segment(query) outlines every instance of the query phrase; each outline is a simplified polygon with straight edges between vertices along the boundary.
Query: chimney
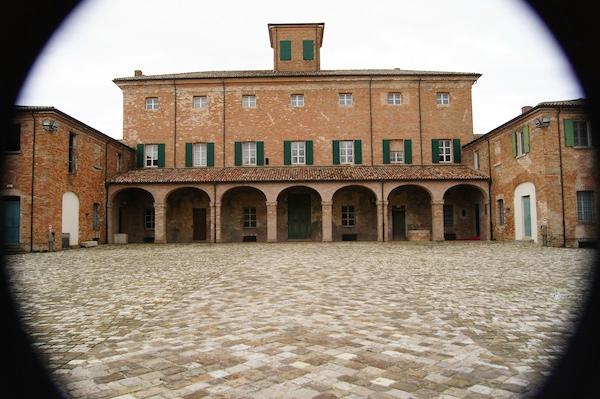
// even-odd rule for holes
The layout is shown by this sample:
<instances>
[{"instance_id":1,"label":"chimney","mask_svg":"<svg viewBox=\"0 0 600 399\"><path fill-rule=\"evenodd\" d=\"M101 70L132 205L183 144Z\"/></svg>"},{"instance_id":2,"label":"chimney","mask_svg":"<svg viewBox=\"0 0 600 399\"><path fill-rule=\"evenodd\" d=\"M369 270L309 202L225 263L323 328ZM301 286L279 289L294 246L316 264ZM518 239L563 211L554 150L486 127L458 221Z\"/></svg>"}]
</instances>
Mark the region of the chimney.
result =
<instances>
[{"instance_id":1,"label":"chimney","mask_svg":"<svg viewBox=\"0 0 600 399\"><path fill-rule=\"evenodd\" d=\"M134 76L137 77L143 76L143 74L141 70L135 70L134 72Z\"/></svg>"},{"instance_id":2,"label":"chimney","mask_svg":"<svg viewBox=\"0 0 600 399\"><path fill-rule=\"evenodd\" d=\"M524 106L521 108L522 114L523 114L529 111L534 107L531 106Z\"/></svg>"}]
</instances>

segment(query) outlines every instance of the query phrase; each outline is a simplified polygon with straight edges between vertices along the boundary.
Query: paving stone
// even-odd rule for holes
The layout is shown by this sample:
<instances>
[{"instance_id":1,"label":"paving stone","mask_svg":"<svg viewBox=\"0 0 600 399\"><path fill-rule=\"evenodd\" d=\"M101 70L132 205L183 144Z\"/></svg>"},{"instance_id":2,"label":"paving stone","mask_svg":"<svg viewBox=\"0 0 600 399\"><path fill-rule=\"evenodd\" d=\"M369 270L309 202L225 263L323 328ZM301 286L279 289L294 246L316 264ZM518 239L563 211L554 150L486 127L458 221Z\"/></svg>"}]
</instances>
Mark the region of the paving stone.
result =
<instances>
[{"instance_id":1,"label":"paving stone","mask_svg":"<svg viewBox=\"0 0 600 399\"><path fill-rule=\"evenodd\" d=\"M532 392L562 349L576 318L572 315L581 308L594 251L540 247L518 243L471 242L413 243L337 243L141 245L104 246L53 253L16 254L8 257L11 283L20 303L26 328L53 375L74 398L194 398L206 396L225 398L284 397L327 399L335 397L360 398L501 398L520 397Z\"/></svg>"}]
</instances>

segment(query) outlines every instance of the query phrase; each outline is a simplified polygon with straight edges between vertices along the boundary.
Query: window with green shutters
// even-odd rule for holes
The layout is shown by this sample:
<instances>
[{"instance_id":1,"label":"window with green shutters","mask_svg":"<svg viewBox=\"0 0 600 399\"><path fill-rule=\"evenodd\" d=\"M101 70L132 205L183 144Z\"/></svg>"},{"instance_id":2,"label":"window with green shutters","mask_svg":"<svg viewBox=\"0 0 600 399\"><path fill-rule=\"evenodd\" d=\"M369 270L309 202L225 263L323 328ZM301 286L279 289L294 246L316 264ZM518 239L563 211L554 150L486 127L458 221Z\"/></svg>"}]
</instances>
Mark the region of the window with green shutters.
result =
<instances>
[{"instance_id":1,"label":"window with green shutters","mask_svg":"<svg viewBox=\"0 0 600 399\"><path fill-rule=\"evenodd\" d=\"M210 167L214 166L214 143L186 143L185 148L185 163L186 167Z\"/></svg>"},{"instance_id":2,"label":"window with green shutters","mask_svg":"<svg viewBox=\"0 0 600 399\"><path fill-rule=\"evenodd\" d=\"M234 142L234 162L235 166L260 166L264 165L264 141L257 141L255 142Z\"/></svg>"},{"instance_id":3,"label":"window with green shutters","mask_svg":"<svg viewBox=\"0 0 600 399\"><path fill-rule=\"evenodd\" d=\"M452 140L453 144L453 162L456 163L461 163L461 144L460 139L454 139Z\"/></svg>"},{"instance_id":4,"label":"window with green shutters","mask_svg":"<svg viewBox=\"0 0 600 399\"><path fill-rule=\"evenodd\" d=\"M395 140L383 139L383 164L412 164L412 140L408 139L400 140Z\"/></svg>"},{"instance_id":5,"label":"window with green shutters","mask_svg":"<svg viewBox=\"0 0 600 399\"><path fill-rule=\"evenodd\" d=\"M292 54L291 41L289 40L281 40L280 43L280 60L283 61L288 61L292 59Z\"/></svg>"},{"instance_id":6,"label":"window with green shutters","mask_svg":"<svg viewBox=\"0 0 600 399\"><path fill-rule=\"evenodd\" d=\"M312 165L313 161L313 150L312 141L284 141L284 165Z\"/></svg>"},{"instance_id":7,"label":"window with green shutters","mask_svg":"<svg viewBox=\"0 0 600 399\"><path fill-rule=\"evenodd\" d=\"M303 60L313 60L314 58L314 41L312 40L303 40Z\"/></svg>"},{"instance_id":8,"label":"window with green shutters","mask_svg":"<svg viewBox=\"0 0 600 399\"><path fill-rule=\"evenodd\" d=\"M591 130L587 121L581 120L577 120L565 119L564 124L565 146L569 147L582 148L586 148L591 146L592 144Z\"/></svg>"},{"instance_id":9,"label":"window with green shutters","mask_svg":"<svg viewBox=\"0 0 600 399\"><path fill-rule=\"evenodd\" d=\"M513 132L512 137L512 148L514 157L519 157L529 153L530 149L530 143L529 130L528 126L524 126L523 128L517 131Z\"/></svg>"},{"instance_id":10,"label":"window with green shutters","mask_svg":"<svg viewBox=\"0 0 600 399\"><path fill-rule=\"evenodd\" d=\"M165 144L137 144L136 149L136 164L137 168L147 168L158 167L162 168L165 167Z\"/></svg>"},{"instance_id":11,"label":"window with green shutters","mask_svg":"<svg viewBox=\"0 0 600 399\"><path fill-rule=\"evenodd\" d=\"M346 164L362 164L362 144L361 140L341 140L332 140L333 158L333 165Z\"/></svg>"},{"instance_id":12,"label":"window with green shutters","mask_svg":"<svg viewBox=\"0 0 600 399\"><path fill-rule=\"evenodd\" d=\"M432 139L432 163L461 163L461 146L460 139Z\"/></svg>"},{"instance_id":13,"label":"window with green shutters","mask_svg":"<svg viewBox=\"0 0 600 399\"><path fill-rule=\"evenodd\" d=\"M136 167L139 168L143 168L144 166L144 144L137 144L136 149Z\"/></svg>"}]
</instances>

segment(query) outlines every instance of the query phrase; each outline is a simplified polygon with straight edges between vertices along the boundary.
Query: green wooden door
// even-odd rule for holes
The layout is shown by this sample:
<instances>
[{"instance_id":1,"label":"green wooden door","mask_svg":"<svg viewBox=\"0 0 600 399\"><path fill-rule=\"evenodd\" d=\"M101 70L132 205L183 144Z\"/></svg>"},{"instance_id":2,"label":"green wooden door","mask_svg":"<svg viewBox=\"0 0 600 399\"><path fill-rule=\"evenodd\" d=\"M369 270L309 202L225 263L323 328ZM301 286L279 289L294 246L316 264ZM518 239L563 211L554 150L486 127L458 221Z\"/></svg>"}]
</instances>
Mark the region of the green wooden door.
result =
<instances>
[{"instance_id":1,"label":"green wooden door","mask_svg":"<svg viewBox=\"0 0 600 399\"><path fill-rule=\"evenodd\" d=\"M4 219L4 232L3 243L7 245L12 245L19 244L20 238L20 199L17 197L3 197Z\"/></svg>"},{"instance_id":2,"label":"green wooden door","mask_svg":"<svg viewBox=\"0 0 600 399\"><path fill-rule=\"evenodd\" d=\"M310 194L288 194L288 239L306 239L311 237L311 211Z\"/></svg>"},{"instance_id":3,"label":"green wooden door","mask_svg":"<svg viewBox=\"0 0 600 399\"><path fill-rule=\"evenodd\" d=\"M393 240L406 240L406 212L404 206L400 207L393 206L392 211L392 230Z\"/></svg>"},{"instance_id":4,"label":"green wooden door","mask_svg":"<svg viewBox=\"0 0 600 399\"><path fill-rule=\"evenodd\" d=\"M531 211L531 205L530 196L523 196L522 201L524 226L524 236L528 238L532 237Z\"/></svg>"}]
</instances>

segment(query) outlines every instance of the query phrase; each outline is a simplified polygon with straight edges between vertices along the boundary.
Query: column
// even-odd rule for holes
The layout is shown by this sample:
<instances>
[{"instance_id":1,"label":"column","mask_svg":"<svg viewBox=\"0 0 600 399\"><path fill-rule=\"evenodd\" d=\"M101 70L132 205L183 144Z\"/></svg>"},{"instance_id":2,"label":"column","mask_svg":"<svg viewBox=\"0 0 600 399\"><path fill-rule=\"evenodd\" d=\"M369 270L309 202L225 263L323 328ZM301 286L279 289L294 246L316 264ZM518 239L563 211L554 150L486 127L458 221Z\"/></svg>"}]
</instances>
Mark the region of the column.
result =
<instances>
[{"instance_id":1,"label":"column","mask_svg":"<svg viewBox=\"0 0 600 399\"><path fill-rule=\"evenodd\" d=\"M481 240L491 240L490 234L491 214L490 201L484 202L483 216L481 226Z\"/></svg>"},{"instance_id":2,"label":"column","mask_svg":"<svg viewBox=\"0 0 600 399\"><path fill-rule=\"evenodd\" d=\"M385 234L384 229L387 228L385 221L385 210L387 206L387 201L377 201L377 241L385 241Z\"/></svg>"},{"instance_id":3,"label":"column","mask_svg":"<svg viewBox=\"0 0 600 399\"><path fill-rule=\"evenodd\" d=\"M210 207L210 218L209 227L210 231L208 236L209 238L208 242L216 242L215 230L216 222L216 207L213 203Z\"/></svg>"},{"instance_id":4,"label":"column","mask_svg":"<svg viewBox=\"0 0 600 399\"><path fill-rule=\"evenodd\" d=\"M218 243L222 242L221 225L221 203L219 202L215 202L214 209L215 236L213 240L217 243Z\"/></svg>"},{"instance_id":5,"label":"column","mask_svg":"<svg viewBox=\"0 0 600 399\"><path fill-rule=\"evenodd\" d=\"M329 242L333 241L332 236L332 201L322 201L322 242Z\"/></svg>"},{"instance_id":6,"label":"column","mask_svg":"<svg viewBox=\"0 0 600 399\"><path fill-rule=\"evenodd\" d=\"M113 219L113 214L112 205L110 202L108 205L107 203L106 213L105 217L106 217L107 224L106 241L107 244L113 244L114 237L113 236L114 232Z\"/></svg>"},{"instance_id":7,"label":"column","mask_svg":"<svg viewBox=\"0 0 600 399\"><path fill-rule=\"evenodd\" d=\"M154 210L155 214L154 216L155 220L154 241L156 243L166 243L166 221L165 212L166 208L164 203L160 203L154 202Z\"/></svg>"},{"instance_id":8,"label":"column","mask_svg":"<svg viewBox=\"0 0 600 399\"><path fill-rule=\"evenodd\" d=\"M277 201L266 201L267 211L267 242L277 242Z\"/></svg>"},{"instance_id":9,"label":"column","mask_svg":"<svg viewBox=\"0 0 600 399\"><path fill-rule=\"evenodd\" d=\"M444 241L444 226L443 209L444 201L443 200L439 201L431 201L432 211L432 241Z\"/></svg>"}]
</instances>

